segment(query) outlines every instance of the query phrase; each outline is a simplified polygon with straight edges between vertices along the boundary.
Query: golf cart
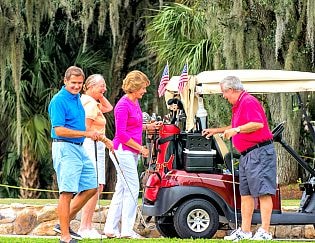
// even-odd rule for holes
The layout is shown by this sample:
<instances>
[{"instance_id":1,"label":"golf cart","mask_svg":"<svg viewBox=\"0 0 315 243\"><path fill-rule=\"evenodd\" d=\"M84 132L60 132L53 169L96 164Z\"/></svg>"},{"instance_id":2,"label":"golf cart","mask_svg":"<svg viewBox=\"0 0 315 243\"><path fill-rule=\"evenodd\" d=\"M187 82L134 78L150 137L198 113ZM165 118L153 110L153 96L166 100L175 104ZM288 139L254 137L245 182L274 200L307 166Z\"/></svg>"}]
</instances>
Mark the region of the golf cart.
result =
<instances>
[{"instance_id":1,"label":"golf cart","mask_svg":"<svg viewBox=\"0 0 315 243\"><path fill-rule=\"evenodd\" d=\"M315 73L274 70L218 70L216 71L206 71L194 76L190 76L189 81L180 97L183 104L184 111L173 112L171 122L165 122L157 134L151 134L148 142L151 152L148 162L148 168L143 179L144 190L143 195L142 212L148 221L153 218L156 226L161 235L167 237L192 238L212 238L218 229L234 229L241 220L238 170L233 163L240 157L229 150L226 144L218 134L207 139L201 135L201 131L206 125L206 116L202 98L203 94L220 93L219 81L230 75L238 76L242 81L246 90L251 93L265 93L296 92L305 116L307 115L298 92L309 91L315 91ZM309 179L299 185L303 194L298 212L282 212L281 207L281 198L279 186L276 195L272 197L273 203L271 225L302 225L315 223L315 171L283 140L282 133L284 129L284 123L280 123L273 130L274 141L280 143L308 173ZM176 96L179 77L172 77L167 86L166 101ZM255 208L252 220L253 225L261 223L259 200L255 200ZM309 124L309 128L314 144L315 140L314 128Z\"/></svg>"}]
</instances>

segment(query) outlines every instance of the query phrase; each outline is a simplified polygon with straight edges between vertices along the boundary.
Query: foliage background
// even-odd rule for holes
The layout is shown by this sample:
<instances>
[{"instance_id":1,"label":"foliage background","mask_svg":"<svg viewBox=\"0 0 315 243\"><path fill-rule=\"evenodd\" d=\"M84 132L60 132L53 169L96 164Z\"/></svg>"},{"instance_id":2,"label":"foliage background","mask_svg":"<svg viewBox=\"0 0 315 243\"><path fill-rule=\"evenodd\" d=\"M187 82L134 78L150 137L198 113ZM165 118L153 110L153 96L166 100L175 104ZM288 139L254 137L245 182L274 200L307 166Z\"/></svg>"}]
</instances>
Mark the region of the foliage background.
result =
<instances>
[{"instance_id":1,"label":"foliage background","mask_svg":"<svg viewBox=\"0 0 315 243\"><path fill-rule=\"evenodd\" d=\"M143 0L60 0L48 1L36 0L18 1L0 0L0 100L0 146L1 186L0 197L44 198L55 197L53 193L25 190L29 188L57 189L56 181L52 167L50 151L50 127L47 115L47 106L52 96L58 91L62 84L62 75L68 66L77 65L83 68L87 76L94 73L102 73L106 79L109 91L106 95L114 105L121 93L121 83L128 70L139 69L148 74L152 82L147 94L141 102L144 111L155 112L162 115L167 112L163 99L157 99L157 88L162 70L168 60L170 67L170 75L179 75L184 63L189 63L189 74L196 74L204 70L253 68L262 69L279 69L309 71L314 72L315 1L303 0L214 0L210 1L202 0L165 1ZM285 140L311 163L314 156L314 145L304 127L301 111L292 112L292 93L280 95L259 95L270 118L271 127L281 121L286 120ZM296 182L297 178L307 176L290 156L278 146L278 170L280 183L285 184ZM216 126L227 124L230 118L230 106L219 96L205 97L205 104L209 114L209 125ZM302 96L313 121L315 119L315 93L309 93ZM108 183L105 190L112 191L115 183L115 171L111 163L107 162L106 176ZM106 114L108 122L107 136L112 137L114 132L113 113ZM2 185L19 186L23 189L12 189Z\"/></svg>"}]
</instances>

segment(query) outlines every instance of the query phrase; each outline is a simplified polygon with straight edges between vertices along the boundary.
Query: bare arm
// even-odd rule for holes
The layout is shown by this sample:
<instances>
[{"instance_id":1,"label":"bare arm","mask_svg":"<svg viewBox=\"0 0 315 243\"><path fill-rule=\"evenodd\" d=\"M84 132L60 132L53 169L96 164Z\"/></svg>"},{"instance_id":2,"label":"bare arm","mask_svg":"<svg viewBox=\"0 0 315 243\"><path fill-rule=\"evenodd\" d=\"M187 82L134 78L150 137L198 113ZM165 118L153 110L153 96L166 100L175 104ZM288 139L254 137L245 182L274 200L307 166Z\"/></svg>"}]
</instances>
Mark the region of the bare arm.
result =
<instances>
[{"instance_id":1,"label":"bare arm","mask_svg":"<svg viewBox=\"0 0 315 243\"><path fill-rule=\"evenodd\" d=\"M99 138L97 139L102 142L103 142L110 151L113 151L113 144L112 140L111 140L104 135L106 134L100 134ZM92 119L88 118L86 118L86 125L87 131L91 131L91 128L94 121Z\"/></svg>"},{"instance_id":2,"label":"bare arm","mask_svg":"<svg viewBox=\"0 0 315 243\"><path fill-rule=\"evenodd\" d=\"M211 128L205 129L202 131L202 135L205 136L207 137L205 138L208 138L213 135L219 133L224 133L224 131L231 128L231 125L227 126L218 128Z\"/></svg>"},{"instance_id":3,"label":"bare arm","mask_svg":"<svg viewBox=\"0 0 315 243\"><path fill-rule=\"evenodd\" d=\"M143 157L148 157L149 151L149 150L136 142L131 138L130 140L125 143L125 145L126 145L132 148L137 150L141 153Z\"/></svg>"},{"instance_id":4,"label":"bare arm","mask_svg":"<svg viewBox=\"0 0 315 243\"><path fill-rule=\"evenodd\" d=\"M239 126L240 130L240 133L250 133L256 131L264 127L263 123L255 122L250 122L248 123L247 123L243 125Z\"/></svg>"},{"instance_id":5,"label":"bare arm","mask_svg":"<svg viewBox=\"0 0 315 243\"><path fill-rule=\"evenodd\" d=\"M92 125L94 121L92 119L88 118L86 118L85 122L86 120L85 124L86 122L86 130L89 131L91 130Z\"/></svg>"},{"instance_id":6,"label":"bare arm","mask_svg":"<svg viewBox=\"0 0 315 243\"><path fill-rule=\"evenodd\" d=\"M100 134L98 132L92 131L83 131L75 130L59 126L60 127L54 127L55 132L57 136L67 137L70 138L87 137L88 137L94 140L98 139Z\"/></svg>"},{"instance_id":7,"label":"bare arm","mask_svg":"<svg viewBox=\"0 0 315 243\"><path fill-rule=\"evenodd\" d=\"M113 107L107 99L107 98L103 96L99 99L100 105L99 107L102 113L110 112L113 108Z\"/></svg>"},{"instance_id":8,"label":"bare arm","mask_svg":"<svg viewBox=\"0 0 315 243\"><path fill-rule=\"evenodd\" d=\"M248 123L247 123L238 127L239 128L239 132L237 132L237 129L235 128L230 128L224 131L223 137L227 139L231 139L230 138L238 133L249 133L253 132L262 128L263 128L263 123L255 122L250 122Z\"/></svg>"}]
</instances>

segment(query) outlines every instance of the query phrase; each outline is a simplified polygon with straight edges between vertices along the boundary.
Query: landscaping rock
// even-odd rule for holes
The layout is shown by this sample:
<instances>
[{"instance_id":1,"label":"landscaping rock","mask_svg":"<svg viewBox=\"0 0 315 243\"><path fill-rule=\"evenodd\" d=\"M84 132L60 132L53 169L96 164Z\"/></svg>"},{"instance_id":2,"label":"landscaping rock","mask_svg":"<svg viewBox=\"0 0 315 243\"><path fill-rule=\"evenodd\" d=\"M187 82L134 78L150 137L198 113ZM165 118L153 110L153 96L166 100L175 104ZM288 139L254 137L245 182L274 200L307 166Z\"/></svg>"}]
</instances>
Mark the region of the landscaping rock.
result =
<instances>
[{"instance_id":1,"label":"landscaping rock","mask_svg":"<svg viewBox=\"0 0 315 243\"><path fill-rule=\"evenodd\" d=\"M38 212L37 219L38 223L40 223L53 220L58 219L57 211L56 210L56 206L53 206L49 205L44 207Z\"/></svg>"},{"instance_id":2,"label":"landscaping rock","mask_svg":"<svg viewBox=\"0 0 315 243\"><path fill-rule=\"evenodd\" d=\"M56 210L57 206L55 205L34 206L19 204L12 204L10 205L0 205L0 235L7 235L14 234L18 235L41 236L45 236L49 237L58 235L53 230L54 225L58 223L57 211ZM315 231L313 225L278 225L276 226L271 226L270 231L275 239L280 238L284 239L287 238L292 238L296 239L300 238L315 239ZM97 206L93 216L93 227L102 234L108 211L108 206ZM138 233L148 238L160 238L161 236L157 230L158 229L149 229L144 227L140 220L141 217L138 215L134 229ZM79 212L75 219L71 221L70 225L73 230L77 231L80 225L81 214ZM221 239L228 233L227 230L218 230L214 237L215 239ZM252 225L252 231L254 232L258 229L260 225ZM154 222L154 216L147 225L151 226Z\"/></svg>"},{"instance_id":3,"label":"landscaping rock","mask_svg":"<svg viewBox=\"0 0 315 243\"><path fill-rule=\"evenodd\" d=\"M12 234L14 229L14 224L12 223L1 223L0 226L0 235L5 235Z\"/></svg>"},{"instance_id":4,"label":"landscaping rock","mask_svg":"<svg viewBox=\"0 0 315 243\"><path fill-rule=\"evenodd\" d=\"M59 224L59 220L56 219L54 220L43 222L36 226L34 230L32 231L31 235L46 236L54 236L58 234L54 231L53 232L53 228L58 222Z\"/></svg>"},{"instance_id":5,"label":"landscaping rock","mask_svg":"<svg viewBox=\"0 0 315 243\"><path fill-rule=\"evenodd\" d=\"M289 238L293 238L298 239L302 237L303 232L302 232L303 230L301 226L292 226L291 231L289 237Z\"/></svg>"},{"instance_id":6,"label":"landscaping rock","mask_svg":"<svg viewBox=\"0 0 315 243\"><path fill-rule=\"evenodd\" d=\"M291 229L291 226L286 226L280 225L276 227L274 238L289 238L290 233Z\"/></svg>"},{"instance_id":7,"label":"landscaping rock","mask_svg":"<svg viewBox=\"0 0 315 243\"><path fill-rule=\"evenodd\" d=\"M35 210L31 209L26 209L19 213L18 213L17 217L14 223L14 232L19 235L25 235L29 233L36 227L37 223L37 215Z\"/></svg>"},{"instance_id":8,"label":"landscaping rock","mask_svg":"<svg viewBox=\"0 0 315 243\"><path fill-rule=\"evenodd\" d=\"M314 225L306 225L305 228L305 238L310 239L315 239L315 232Z\"/></svg>"},{"instance_id":9,"label":"landscaping rock","mask_svg":"<svg viewBox=\"0 0 315 243\"><path fill-rule=\"evenodd\" d=\"M11 223L15 221L16 217L16 213L11 207L7 207L5 208L1 208L0 211L0 224L2 224Z\"/></svg>"}]
</instances>

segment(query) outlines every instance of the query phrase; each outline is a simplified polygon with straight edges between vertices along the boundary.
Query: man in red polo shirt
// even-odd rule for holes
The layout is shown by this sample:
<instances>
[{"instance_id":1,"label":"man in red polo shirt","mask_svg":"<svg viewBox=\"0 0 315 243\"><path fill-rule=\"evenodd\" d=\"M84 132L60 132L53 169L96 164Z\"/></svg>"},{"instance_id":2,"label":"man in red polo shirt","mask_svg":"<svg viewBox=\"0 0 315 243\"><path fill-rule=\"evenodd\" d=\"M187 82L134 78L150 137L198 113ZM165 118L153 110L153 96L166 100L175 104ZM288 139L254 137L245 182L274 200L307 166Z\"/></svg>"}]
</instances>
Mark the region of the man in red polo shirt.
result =
<instances>
[{"instance_id":1,"label":"man in red polo shirt","mask_svg":"<svg viewBox=\"0 0 315 243\"><path fill-rule=\"evenodd\" d=\"M245 91L241 82L238 77L232 76L228 76L221 81L220 85L223 96L226 99L233 105L232 110L232 118L231 125L226 127L203 129L203 135L209 137L217 133L223 133L223 136L226 140L232 138L233 146L241 153L239 171L241 203L242 226L223 239L236 241L244 239L261 240L271 240L272 236L269 232L270 221L273 207L271 195L276 195L276 155L272 139L273 136L269 128L266 116L263 107L257 99ZM252 238L251 223L254 208L254 198L259 197L260 204L262 225Z\"/></svg>"}]
</instances>

